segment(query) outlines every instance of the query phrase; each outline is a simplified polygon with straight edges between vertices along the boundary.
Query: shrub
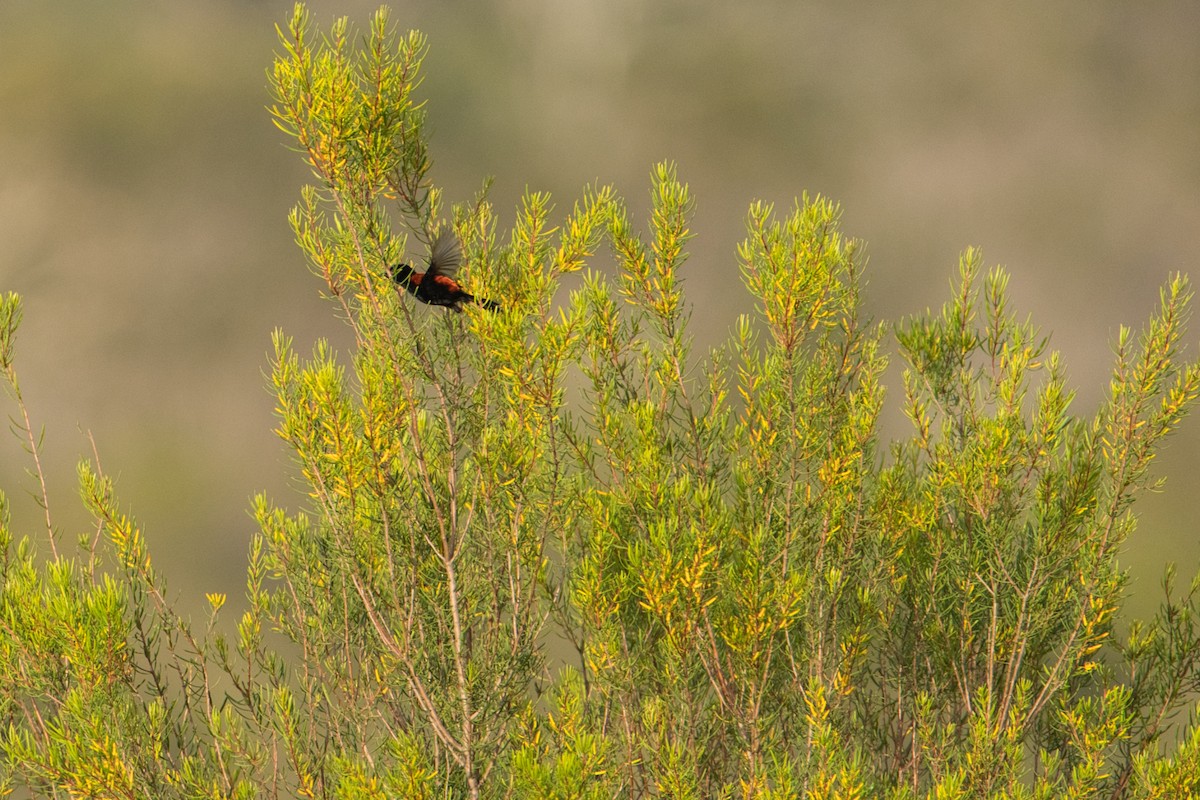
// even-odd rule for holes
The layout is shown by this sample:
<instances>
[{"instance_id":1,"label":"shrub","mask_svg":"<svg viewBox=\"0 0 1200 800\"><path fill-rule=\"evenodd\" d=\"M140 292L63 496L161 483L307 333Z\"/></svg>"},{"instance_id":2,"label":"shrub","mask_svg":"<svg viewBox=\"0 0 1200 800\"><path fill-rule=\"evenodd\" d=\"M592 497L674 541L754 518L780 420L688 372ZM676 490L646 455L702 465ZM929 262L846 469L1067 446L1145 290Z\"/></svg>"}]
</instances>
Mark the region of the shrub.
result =
<instances>
[{"instance_id":1,"label":"shrub","mask_svg":"<svg viewBox=\"0 0 1200 800\"><path fill-rule=\"evenodd\" d=\"M247 585L249 604L232 642L213 631L224 597L211 595L212 616L200 630L170 607L136 522L122 512L98 463L80 465L81 492L98 525L70 556L46 513L47 556L0 519L0 645L5 785L47 794L113 797L1185 797L1200 785L1200 732L1171 722L1197 691L1199 583L1168 595L1157 617L1115 634L1125 580L1116 556L1135 525L1131 502L1150 485L1154 452L1197 400L1200 366L1179 354L1191 291L1181 275L1164 287L1161 306L1139 337L1122 328L1108 398L1092 418L1075 417L1061 362L1037 330L1008 309L1005 273L966 250L947 306L895 325L911 436L882 449L877 435L888 329L861 318L862 247L841 233L836 205L805 196L787 213L753 204L738 258L757 314L740 319L727 345L697 357L681 286L693 199L669 163L653 168L651 220L640 231L611 187L591 187L557 225L549 197L527 193L512 231L502 235L486 194L447 209L433 182L417 87L425 39L396 33L381 10L359 44L344 19L319 37L297 5L273 71L274 117L315 173L291 219L298 242L356 342L345 362L323 342L305 359L277 332L271 373L280 427L308 490L307 511L291 516L259 497ZM464 248L463 286L500 304L454 312L416 304L392 284L388 270L448 226ZM10 293L0 306L0 364L20 414L14 424L41 475L37 439L19 388L12 354L21 301ZM590 266L604 247L613 255L615 280Z\"/></svg>"}]
</instances>

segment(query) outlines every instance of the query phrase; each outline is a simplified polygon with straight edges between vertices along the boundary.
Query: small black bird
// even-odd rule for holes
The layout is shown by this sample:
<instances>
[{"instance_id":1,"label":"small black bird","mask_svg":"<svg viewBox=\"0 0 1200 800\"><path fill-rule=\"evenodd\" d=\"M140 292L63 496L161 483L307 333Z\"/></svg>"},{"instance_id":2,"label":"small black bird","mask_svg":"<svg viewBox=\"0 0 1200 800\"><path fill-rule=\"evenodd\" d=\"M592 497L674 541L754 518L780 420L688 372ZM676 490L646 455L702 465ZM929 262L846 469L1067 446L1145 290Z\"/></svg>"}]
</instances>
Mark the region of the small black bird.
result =
<instances>
[{"instance_id":1,"label":"small black bird","mask_svg":"<svg viewBox=\"0 0 1200 800\"><path fill-rule=\"evenodd\" d=\"M450 228L443 228L433 242L430 258L425 272L416 272L410 264L399 263L389 268L389 275L396 284L404 288L418 300L427 304L443 306L462 312L464 303L475 302L487 310L494 311L500 307L496 302L482 298L477 298L464 290L454 277L461 260L461 251L457 240Z\"/></svg>"}]
</instances>

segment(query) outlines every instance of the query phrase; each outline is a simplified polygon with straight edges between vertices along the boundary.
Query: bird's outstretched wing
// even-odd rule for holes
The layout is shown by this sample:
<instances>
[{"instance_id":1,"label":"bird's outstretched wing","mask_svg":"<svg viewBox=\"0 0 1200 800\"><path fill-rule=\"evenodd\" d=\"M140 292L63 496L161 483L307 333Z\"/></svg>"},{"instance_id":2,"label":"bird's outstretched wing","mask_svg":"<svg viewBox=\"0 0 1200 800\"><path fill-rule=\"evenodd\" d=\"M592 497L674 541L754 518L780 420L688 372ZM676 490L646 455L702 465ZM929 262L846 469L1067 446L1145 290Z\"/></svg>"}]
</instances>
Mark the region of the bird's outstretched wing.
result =
<instances>
[{"instance_id":1,"label":"bird's outstretched wing","mask_svg":"<svg viewBox=\"0 0 1200 800\"><path fill-rule=\"evenodd\" d=\"M461 250L456 236L451 228L443 227L433 242L427 272L428 276L435 277L439 275L453 277L456 273L461 262Z\"/></svg>"}]
</instances>

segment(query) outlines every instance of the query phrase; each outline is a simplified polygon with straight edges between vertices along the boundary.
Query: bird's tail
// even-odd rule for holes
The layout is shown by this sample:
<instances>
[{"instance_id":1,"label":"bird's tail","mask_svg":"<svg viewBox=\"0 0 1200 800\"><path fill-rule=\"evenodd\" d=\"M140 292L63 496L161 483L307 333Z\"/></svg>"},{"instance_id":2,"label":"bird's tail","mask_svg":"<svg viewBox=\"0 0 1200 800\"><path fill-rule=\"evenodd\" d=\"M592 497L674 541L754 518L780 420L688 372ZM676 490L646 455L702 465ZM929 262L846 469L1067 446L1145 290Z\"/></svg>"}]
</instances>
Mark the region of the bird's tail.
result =
<instances>
[{"instance_id":1,"label":"bird's tail","mask_svg":"<svg viewBox=\"0 0 1200 800\"><path fill-rule=\"evenodd\" d=\"M501 307L499 303L488 299L474 296L472 296L471 300L487 311L492 312L498 311Z\"/></svg>"}]
</instances>

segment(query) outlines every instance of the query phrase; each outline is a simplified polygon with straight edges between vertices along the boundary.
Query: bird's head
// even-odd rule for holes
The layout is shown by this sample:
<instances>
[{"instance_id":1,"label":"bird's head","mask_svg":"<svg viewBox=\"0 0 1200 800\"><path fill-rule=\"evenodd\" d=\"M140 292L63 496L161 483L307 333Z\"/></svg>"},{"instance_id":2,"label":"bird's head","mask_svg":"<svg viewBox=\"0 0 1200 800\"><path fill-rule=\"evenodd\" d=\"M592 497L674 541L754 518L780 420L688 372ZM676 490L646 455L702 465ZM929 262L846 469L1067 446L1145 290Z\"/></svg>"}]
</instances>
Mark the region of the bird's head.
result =
<instances>
[{"instance_id":1,"label":"bird's head","mask_svg":"<svg viewBox=\"0 0 1200 800\"><path fill-rule=\"evenodd\" d=\"M402 285L408 284L410 278L414 272L413 268L410 264L398 263L388 268L389 277L396 283Z\"/></svg>"}]
</instances>

